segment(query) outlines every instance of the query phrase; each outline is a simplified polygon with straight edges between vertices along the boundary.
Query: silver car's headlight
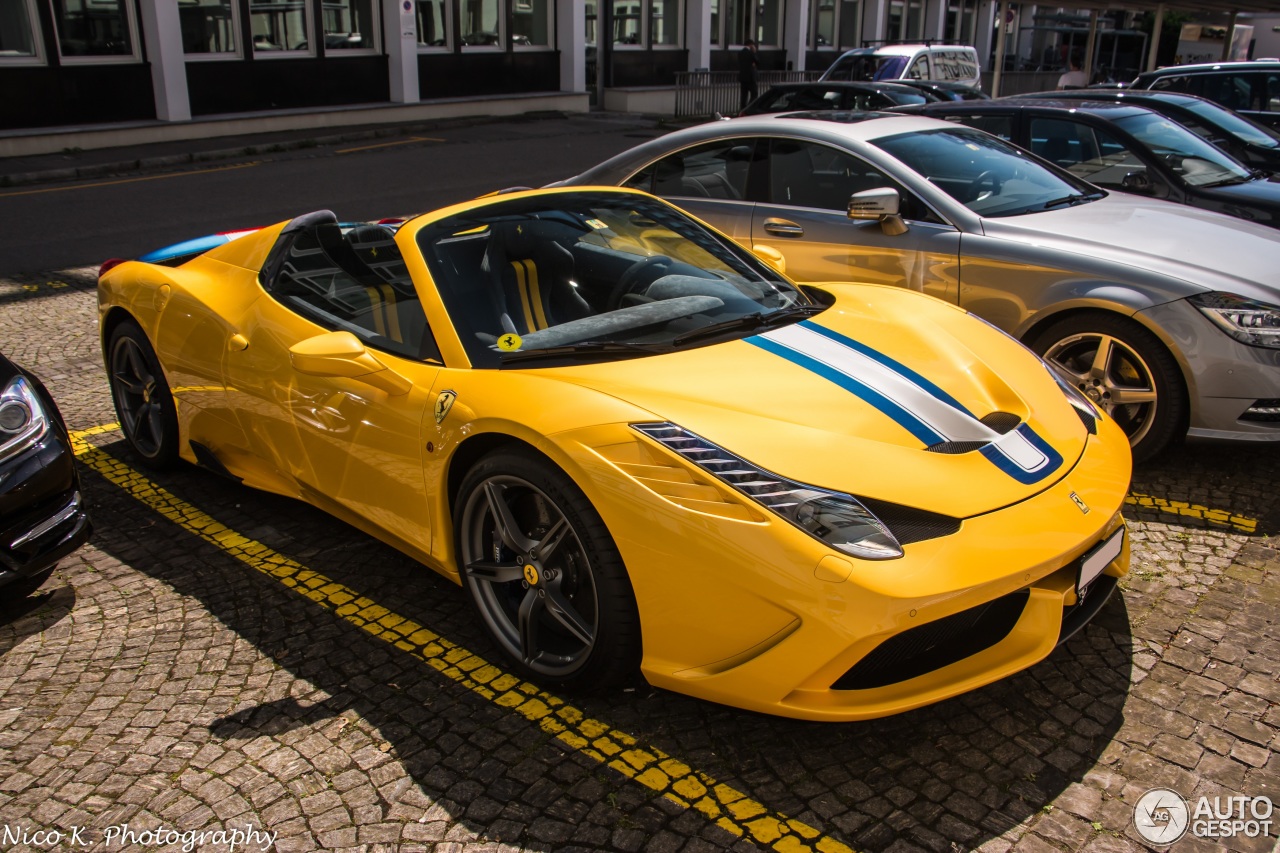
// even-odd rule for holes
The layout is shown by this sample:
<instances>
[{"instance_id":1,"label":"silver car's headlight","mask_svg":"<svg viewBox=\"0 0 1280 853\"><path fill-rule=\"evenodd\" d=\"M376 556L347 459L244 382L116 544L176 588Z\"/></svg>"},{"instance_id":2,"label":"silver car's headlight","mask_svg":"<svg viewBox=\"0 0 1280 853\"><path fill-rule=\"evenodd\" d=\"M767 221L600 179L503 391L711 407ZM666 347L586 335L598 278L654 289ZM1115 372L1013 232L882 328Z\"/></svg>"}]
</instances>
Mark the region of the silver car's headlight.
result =
<instances>
[{"instance_id":1,"label":"silver car's headlight","mask_svg":"<svg viewBox=\"0 0 1280 853\"><path fill-rule=\"evenodd\" d=\"M800 483L777 476L750 463L689 431L670 423L632 424L636 430L655 440L812 536L842 552L861 559L878 560L894 559L903 556L902 546L884 524L861 503L850 495Z\"/></svg>"},{"instance_id":2,"label":"silver car's headlight","mask_svg":"<svg viewBox=\"0 0 1280 853\"><path fill-rule=\"evenodd\" d=\"M1271 348L1280 348L1280 307L1223 292L1213 292L1190 297L1189 301L1231 337L1250 345Z\"/></svg>"},{"instance_id":3,"label":"silver car's headlight","mask_svg":"<svg viewBox=\"0 0 1280 853\"><path fill-rule=\"evenodd\" d=\"M11 380L0 395L0 459L12 457L26 450L43 437L48 430L49 421L37 394L29 381L22 375Z\"/></svg>"}]
</instances>

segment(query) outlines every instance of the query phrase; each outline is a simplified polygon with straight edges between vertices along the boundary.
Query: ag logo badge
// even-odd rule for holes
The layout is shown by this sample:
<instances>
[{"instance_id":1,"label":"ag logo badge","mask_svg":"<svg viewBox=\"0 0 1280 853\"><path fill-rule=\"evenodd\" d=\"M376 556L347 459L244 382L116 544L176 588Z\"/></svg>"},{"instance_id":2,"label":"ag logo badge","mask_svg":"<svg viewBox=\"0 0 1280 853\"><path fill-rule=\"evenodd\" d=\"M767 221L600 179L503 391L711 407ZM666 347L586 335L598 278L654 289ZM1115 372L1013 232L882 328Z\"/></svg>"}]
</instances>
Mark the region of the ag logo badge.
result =
<instances>
[{"instance_id":1,"label":"ag logo badge","mask_svg":"<svg viewBox=\"0 0 1280 853\"><path fill-rule=\"evenodd\" d=\"M435 420L438 426L446 418L457 396L455 392L451 390L444 390L438 396L435 402L434 409Z\"/></svg>"},{"instance_id":2,"label":"ag logo badge","mask_svg":"<svg viewBox=\"0 0 1280 853\"><path fill-rule=\"evenodd\" d=\"M1139 834L1150 843L1161 846L1172 844L1181 838L1188 828L1190 813L1187 803L1179 794L1168 789L1156 788L1145 793L1135 804L1134 823Z\"/></svg>"},{"instance_id":3,"label":"ag logo badge","mask_svg":"<svg viewBox=\"0 0 1280 853\"><path fill-rule=\"evenodd\" d=\"M1077 493L1073 492L1068 496L1073 501L1083 514L1089 514L1090 509L1084 501L1079 497Z\"/></svg>"},{"instance_id":4,"label":"ag logo badge","mask_svg":"<svg viewBox=\"0 0 1280 853\"><path fill-rule=\"evenodd\" d=\"M512 333L501 335L497 341L497 345L500 350L507 351L517 351L521 346L522 340L519 335Z\"/></svg>"}]
</instances>

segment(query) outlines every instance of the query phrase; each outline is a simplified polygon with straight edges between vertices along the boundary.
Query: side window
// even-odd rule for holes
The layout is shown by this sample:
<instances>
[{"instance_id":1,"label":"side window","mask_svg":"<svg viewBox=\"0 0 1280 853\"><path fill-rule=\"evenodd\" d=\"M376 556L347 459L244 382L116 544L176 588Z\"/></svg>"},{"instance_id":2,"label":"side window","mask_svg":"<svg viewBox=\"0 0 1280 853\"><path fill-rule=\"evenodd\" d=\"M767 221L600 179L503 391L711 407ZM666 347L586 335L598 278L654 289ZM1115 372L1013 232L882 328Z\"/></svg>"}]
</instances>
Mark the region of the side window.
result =
<instances>
[{"instance_id":1,"label":"side window","mask_svg":"<svg viewBox=\"0 0 1280 853\"><path fill-rule=\"evenodd\" d=\"M660 196L725 199L741 199L746 197L746 185L755 142L750 139L731 139L702 145L673 154L653 164L653 193Z\"/></svg>"},{"instance_id":2,"label":"side window","mask_svg":"<svg viewBox=\"0 0 1280 853\"><path fill-rule=\"evenodd\" d=\"M948 115L946 120L957 121L971 127L984 131L1007 141L1013 141L1014 119L1012 115L976 115L954 116Z\"/></svg>"},{"instance_id":3,"label":"side window","mask_svg":"<svg viewBox=\"0 0 1280 853\"><path fill-rule=\"evenodd\" d=\"M1267 73L1260 76L1265 80L1262 90L1264 93L1262 110L1273 112L1280 112L1280 74L1274 73Z\"/></svg>"},{"instance_id":4,"label":"side window","mask_svg":"<svg viewBox=\"0 0 1280 853\"><path fill-rule=\"evenodd\" d=\"M1135 172L1145 173L1146 166L1124 143L1104 131L1079 122L1055 119L1033 118L1031 123L1032 152L1066 169L1083 179L1100 186L1122 189L1125 177Z\"/></svg>"},{"instance_id":5,"label":"side window","mask_svg":"<svg viewBox=\"0 0 1280 853\"><path fill-rule=\"evenodd\" d=\"M909 79L924 80L931 79L930 75L929 60L927 55L922 55L913 63L908 72L905 79Z\"/></svg>"},{"instance_id":6,"label":"side window","mask_svg":"<svg viewBox=\"0 0 1280 853\"><path fill-rule=\"evenodd\" d=\"M1199 94L1199 90L1192 92L1189 83L1191 82L1187 76L1166 76L1155 79L1150 88L1155 91L1190 92L1194 94Z\"/></svg>"},{"instance_id":7,"label":"side window","mask_svg":"<svg viewBox=\"0 0 1280 853\"><path fill-rule=\"evenodd\" d=\"M439 358L439 351L428 327L423 309L391 229L381 225L362 225L345 230L335 222L320 222L300 231L285 251L267 289L274 299L319 325L333 331L350 331L370 346L412 359Z\"/></svg>"},{"instance_id":8,"label":"side window","mask_svg":"<svg viewBox=\"0 0 1280 853\"><path fill-rule=\"evenodd\" d=\"M774 204L822 209L844 213L853 194L870 189L889 187L897 190L902 198L902 215L909 219L937 222L941 221L931 210L880 170L857 157L829 146L793 140L774 139L771 144L769 161L770 173L770 198Z\"/></svg>"}]
</instances>

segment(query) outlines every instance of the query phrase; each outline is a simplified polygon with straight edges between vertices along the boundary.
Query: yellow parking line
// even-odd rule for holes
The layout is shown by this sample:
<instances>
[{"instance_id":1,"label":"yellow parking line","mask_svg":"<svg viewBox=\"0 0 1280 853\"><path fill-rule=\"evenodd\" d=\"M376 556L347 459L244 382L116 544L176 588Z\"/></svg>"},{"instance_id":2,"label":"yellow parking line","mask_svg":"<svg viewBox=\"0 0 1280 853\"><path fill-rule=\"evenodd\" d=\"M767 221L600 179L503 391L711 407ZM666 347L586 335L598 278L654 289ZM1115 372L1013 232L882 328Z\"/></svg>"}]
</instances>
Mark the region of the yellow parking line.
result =
<instances>
[{"instance_id":1,"label":"yellow parking line","mask_svg":"<svg viewBox=\"0 0 1280 853\"><path fill-rule=\"evenodd\" d=\"M1214 509L1182 501L1173 501L1138 493L1130 493L1125 500L1126 504L1142 508L1153 509L1180 516L1198 518L1219 524L1229 526L1240 532L1252 534L1257 532L1258 519L1234 514L1226 510Z\"/></svg>"},{"instance_id":2,"label":"yellow parking line","mask_svg":"<svg viewBox=\"0 0 1280 853\"><path fill-rule=\"evenodd\" d=\"M343 149L335 151L336 154L343 154L373 149L406 144L419 141L444 142L447 140L441 138L423 137L411 137L407 139Z\"/></svg>"},{"instance_id":3,"label":"yellow parking line","mask_svg":"<svg viewBox=\"0 0 1280 853\"><path fill-rule=\"evenodd\" d=\"M73 448L81 462L175 524L381 640L425 661L433 669L488 701L519 714L565 744L686 808L694 808L725 831L783 853L818 850L822 853L852 853L851 848L804 823L767 808L741 792L618 729L586 716L584 712L529 682L523 681L419 624L405 618L374 601L229 528L89 442L87 438L119 428L113 424L71 433Z\"/></svg>"},{"instance_id":4,"label":"yellow parking line","mask_svg":"<svg viewBox=\"0 0 1280 853\"><path fill-rule=\"evenodd\" d=\"M245 163L200 170L177 172L160 175L145 176L85 184L81 184L4 193L0 193L0 198L30 195L124 184L219 172L246 168L261 165L260 161L254 161Z\"/></svg>"}]
</instances>

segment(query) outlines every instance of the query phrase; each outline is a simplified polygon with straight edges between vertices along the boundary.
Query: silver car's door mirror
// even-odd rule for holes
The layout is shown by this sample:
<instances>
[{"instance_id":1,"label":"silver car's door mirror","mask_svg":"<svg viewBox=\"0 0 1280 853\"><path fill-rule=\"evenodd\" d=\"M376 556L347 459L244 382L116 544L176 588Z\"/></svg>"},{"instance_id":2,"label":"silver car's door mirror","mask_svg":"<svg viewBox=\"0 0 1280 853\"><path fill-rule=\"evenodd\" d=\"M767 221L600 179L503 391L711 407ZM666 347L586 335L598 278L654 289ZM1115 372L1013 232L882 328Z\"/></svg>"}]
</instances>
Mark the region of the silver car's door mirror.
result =
<instances>
[{"instance_id":1,"label":"silver car's door mirror","mask_svg":"<svg viewBox=\"0 0 1280 853\"><path fill-rule=\"evenodd\" d=\"M907 231L907 227L899 212L901 200L898 190L888 187L882 187L855 193L850 198L847 210L848 218L855 220L880 220L884 233L894 237Z\"/></svg>"}]
</instances>

